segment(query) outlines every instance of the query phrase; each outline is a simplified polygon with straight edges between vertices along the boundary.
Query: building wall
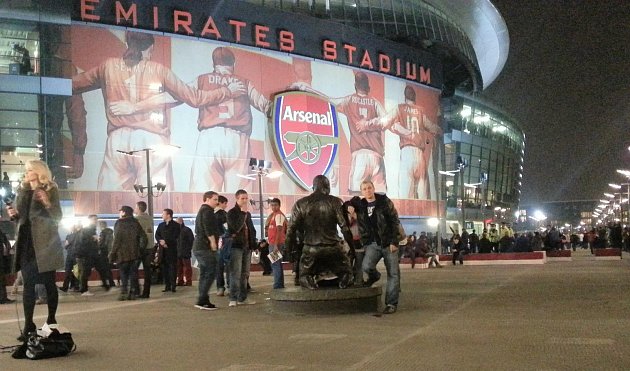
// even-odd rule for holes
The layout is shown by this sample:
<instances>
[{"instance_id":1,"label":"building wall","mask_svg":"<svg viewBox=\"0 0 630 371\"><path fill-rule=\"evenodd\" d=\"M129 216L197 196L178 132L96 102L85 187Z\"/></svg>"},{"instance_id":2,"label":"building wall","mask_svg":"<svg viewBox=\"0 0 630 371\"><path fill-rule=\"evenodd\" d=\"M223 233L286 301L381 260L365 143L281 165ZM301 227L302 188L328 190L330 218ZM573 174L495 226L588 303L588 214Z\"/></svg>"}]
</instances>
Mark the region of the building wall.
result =
<instances>
[{"instance_id":1,"label":"building wall","mask_svg":"<svg viewBox=\"0 0 630 371\"><path fill-rule=\"evenodd\" d=\"M517 123L507 114L481 99L460 94L442 101L443 116L445 132L444 157L443 169L449 170L458 169L458 156L466 163L466 167L454 177L444 176L442 182L447 208L447 218L453 220L461 220L461 208L463 199L466 220L480 222L487 220L511 222L515 221L514 214L518 209L522 184L521 184L525 146L525 135Z\"/></svg>"},{"instance_id":2,"label":"building wall","mask_svg":"<svg viewBox=\"0 0 630 371\"><path fill-rule=\"evenodd\" d=\"M111 122L111 104L117 99L139 100L150 95L150 90L164 90L164 81L117 81L112 71L104 72L104 65L110 58L118 59L117 68L124 68L120 58L126 50L126 29L97 23L91 24L76 24L63 29L61 43L67 46L59 57L67 66L62 76L74 76L75 81L91 81L70 97L40 95L31 109L42 113L36 126L36 137L29 142L30 149L47 159L61 187L67 189L65 195L73 201L74 212L79 215L93 213L114 214L121 204L133 204L138 198L133 186L139 184L147 185L144 152L129 157L116 151L140 150L150 147L156 139L182 147L170 160L162 161L156 152L151 154L151 177L153 183L161 182L167 184L167 192L155 199L155 210L170 206L179 213L191 214L196 212L203 191L213 189L230 196L239 188L245 188L253 194L259 193L257 182L235 177L235 173L223 174L220 166L212 172L214 182L192 184L192 166L204 161L210 162L199 143L200 132L198 128L199 109L186 104L161 104L144 114L151 120L150 127L161 127L164 131L156 137L155 132L135 134L121 139ZM271 170L283 170L271 139L271 117L263 107L270 107L274 94L293 89L307 89L337 103L355 93L355 75L363 66L341 61L321 60L235 43L164 34L156 34L152 59L184 83L194 87L199 76L213 72L212 52L220 46L229 49L236 57L235 75L249 82L251 121L251 134L244 136L250 147L249 153L239 153L243 146L234 145L216 158L218 164L224 164L238 157L248 160L250 156L274 162ZM334 193L346 199L357 193L358 188L350 189L351 173L361 173L376 166L384 182L376 187L394 199L402 216L417 217L436 216L438 206L434 179L434 156L441 147L441 136L424 130L423 123L400 123L394 112L405 100L405 87L413 90L418 108L422 111L421 120L437 124L440 91L406 76L396 77L391 74L365 71L369 84L369 98L375 101L380 116L391 114L391 124L396 122L426 138L424 149L416 158L404 157L399 146L400 136L391 130L379 129L377 135L383 159L381 164L371 165L360 159L353 168L350 142L354 139L347 113L338 113L339 137L338 153L328 174L331 179ZM264 179L264 197L281 195L284 210L289 211L295 199L309 193L285 176L276 180ZM410 194L400 189L401 167L412 161L420 162L417 187ZM117 120L128 127L136 125L138 120L131 116ZM38 57L47 58L53 53L52 49L39 48ZM17 117L19 111L6 108L7 122ZM439 69L433 72L432 84L440 83ZM222 102L225 116L230 114L230 101ZM104 171L113 164L122 165L116 173ZM225 145L223 137L212 138L218 146ZM110 88L121 93L116 97L106 92ZM29 128L20 124L18 136ZM249 170L245 166L238 173L246 176ZM17 143L18 138L14 137L8 145ZM43 74L42 70L33 71L33 75ZM10 93L14 99L19 99L17 93ZM370 179L369 174L357 179ZM19 176L18 167L12 177ZM45 25L36 25L40 32ZM372 37L370 46L378 40ZM300 88L290 87L297 82Z\"/></svg>"},{"instance_id":3,"label":"building wall","mask_svg":"<svg viewBox=\"0 0 630 371\"><path fill-rule=\"evenodd\" d=\"M81 89L86 112L87 143L84 158L84 172L71 182L78 212L83 213L92 208L116 208L118 203L130 197L135 199L134 184L146 184L146 169L144 161L115 152L139 150L152 145L157 138L149 132L131 142L122 142L115 125L121 125L128 128L147 117L155 122L141 124L151 131L156 127L164 129L163 141L180 146L180 150L160 169L159 153L152 153L152 181L165 183L169 192L163 202L182 212L191 213L196 210L202 192L211 189L231 196L239 187L257 193L257 182L236 177L249 174L247 163L231 173L224 167L240 158L247 160L251 157L273 161L272 171L282 170L280 158L276 157L270 127L271 119L263 107L270 107L274 94L288 90L309 88L336 102L355 93L355 70L348 67L235 45L156 35L152 60L164 66L183 82L198 86L198 77L214 71L212 56L216 48L228 48L236 58L234 74L244 81L249 81L251 118L250 153L243 153L240 148L227 148L216 158L210 158L203 138L205 130L198 130L199 109L184 103L171 109L166 105L157 105L150 113L113 119L118 123L108 125L107 105L118 99L139 99L152 95L151 90L168 90L158 76L137 81L129 95L125 86L117 99L110 94L117 89L101 89L107 85L126 83L117 79L115 71L105 71L107 59L118 68L124 68L120 58L125 51L125 30L78 26L72 29L73 63L79 71L86 71L74 78L74 82L89 80L90 85ZM384 152L384 169L379 173L386 179L381 189L395 199L413 199L410 203L400 205L402 215L435 215L435 194L431 197L427 174L422 177L420 194L404 195L399 186L400 164L414 159L401 157L400 138L390 130L379 130L376 136L382 143L380 150ZM369 98L382 107L382 115L397 109L405 100L403 94L407 85L415 91L417 105L423 108L426 120L438 123L439 91L379 74L367 73L369 81ZM369 164L360 163L352 169L352 155L349 143L353 140L350 127L358 123L348 121L348 115L339 111L340 139L338 155L328 175L331 179L334 193L346 198L359 189L350 190L350 173L367 171ZM294 199L309 193L299 187L286 175L276 180L264 179L264 197L280 195L286 198L283 203L289 210ZM193 178L193 166L198 166L200 161L214 167L212 177L205 181ZM219 104L223 117L228 120L236 100L227 100ZM63 132L67 144L75 137L82 134L79 130L71 130L66 119ZM232 135L218 133L211 145L221 146ZM427 148L422 162L431 162L432 147ZM108 165L125 164L121 171L107 171ZM99 49L95 50L89 40L99 40ZM440 136L426 137L432 145ZM94 190L100 191L98 198L90 196ZM415 127L425 135L430 135L421 127ZM69 146L68 153L77 152Z\"/></svg>"},{"instance_id":4,"label":"building wall","mask_svg":"<svg viewBox=\"0 0 630 371\"><path fill-rule=\"evenodd\" d=\"M156 15L151 13L150 1L136 1L136 14L129 7L115 13L118 2L102 1L98 3L101 8L80 9L81 1L63 1L64 6L53 11L32 6L19 15L15 8L0 14L11 19L7 30L31 30L31 57L34 66L31 76L17 76L18 84L44 76L53 76L66 79L96 67L108 58L119 58L124 51L126 27L151 30L157 37L154 59L165 66L185 83L194 86L199 75L213 71L211 53L218 47L228 47L237 56L236 72L251 81L253 87L268 100L298 80L294 65L308 66L311 88L329 98L343 97L354 93L354 74L361 69L368 75L372 95L383 107L383 113L391 112L404 102L404 88L411 85L428 120L444 123L438 118L442 68L438 56L425 51L431 45L421 42L427 39L462 53L472 79L479 82L477 62L467 37L448 15L425 3L410 1L382 2L381 6L354 7L346 9L344 2L330 2L331 8L318 15L319 7L325 2L315 1L306 12L305 1L291 2L251 1L267 7L264 11L252 6L240 9L240 2L231 2L209 12L201 2L185 3L193 19L190 32L169 22L174 8L186 10L182 2L172 1L161 2L158 16L160 28L154 29ZM113 133L107 130L106 99L99 86L93 90L83 92L79 105L67 90L7 92L10 101L30 101L29 109L23 110L12 104L0 108L4 122L18 122L11 138L4 136L2 159L42 156L49 163L77 214L114 213L122 203L132 204L138 198L129 182L122 187L123 175L99 179L107 148L126 150L143 149L108 143ZM425 230L427 217L444 218L444 194L440 195L437 171L445 168L452 157L445 156L442 136L431 137L420 162L424 164L420 185L411 196L400 190L401 167L410 161L399 149L400 136L388 129L381 132L384 152L386 191L395 201L407 229ZM194 213L200 201L200 193L206 189L191 187L191 165L199 159L197 122L198 110L185 104L175 106L168 104L157 109L151 117L169 129L168 141L183 148L169 161L163 174L153 174L153 182L164 180L168 191L156 199L155 209L172 206L177 212ZM340 142L338 155L329 174L334 185L333 192L345 198L355 193L348 191L352 155L348 145L352 137L347 116L341 112L339 116ZM252 108L251 156L274 161L273 170L279 170L280 161L270 139L270 117ZM307 193L285 175L279 180L264 179L264 196L284 195L283 209L290 210L293 201ZM227 24L229 19L215 14L234 11L247 22L239 41ZM279 34L283 29L294 32L297 47L289 53L281 48ZM137 167L127 166L124 170L134 178L132 183L146 184L146 172L141 158ZM403 66L386 71L382 65L366 63L365 58L380 59L380 53L392 57L392 63ZM211 13L222 34L220 38L201 35ZM269 47L256 42L255 25L269 26ZM334 40L338 53L334 59L322 52L322 40ZM23 112L40 112L37 124L19 117ZM255 195L259 191L256 182L244 181L239 184ZM19 134L27 134L29 130L36 135L23 145L16 145ZM418 71L410 75L404 64L410 60L418 61ZM420 79L420 66L432 72L429 80ZM236 185L216 189L230 196ZM293 3L295 14L287 16L287 3ZM150 144L148 137L135 143L144 148ZM76 119L85 107L84 121ZM20 162L15 162L15 174L19 174ZM330 21L344 24L342 31ZM354 47L358 50L351 56L347 51ZM76 24L69 25L70 13Z\"/></svg>"}]
</instances>

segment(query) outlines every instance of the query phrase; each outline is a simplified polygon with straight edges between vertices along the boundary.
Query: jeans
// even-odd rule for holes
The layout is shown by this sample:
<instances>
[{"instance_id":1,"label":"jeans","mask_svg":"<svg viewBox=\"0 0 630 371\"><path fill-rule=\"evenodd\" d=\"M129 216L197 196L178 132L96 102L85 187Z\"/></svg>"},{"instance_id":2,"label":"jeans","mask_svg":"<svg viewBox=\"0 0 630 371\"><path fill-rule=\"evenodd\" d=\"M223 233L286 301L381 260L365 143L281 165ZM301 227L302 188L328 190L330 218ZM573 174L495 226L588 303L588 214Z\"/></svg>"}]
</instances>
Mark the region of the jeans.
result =
<instances>
[{"instance_id":1,"label":"jeans","mask_svg":"<svg viewBox=\"0 0 630 371\"><path fill-rule=\"evenodd\" d=\"M398 252L391 252L389 246L383 247L378 246L375 242L365 246L365 255L363 263L363 272L368 275L368 278L374 278L380 274L376 268L376 266L382 257L383 258L387 273L387 280L385 300L385 304L396 306L398 305L400 286L400 273L398 259Z\"/></svg>"},{"instance_id":2,"label":"jeans","mask_svg":"<svg viewBox=\"0 0 630 371\"><path fill-rule=\"evenodd\" d=\"M462 264L463 266L463 260L465 253L466 255L466 250L465 250L461 249L463 250L453 251L452 258L452 264L455 265L456 265L456 261L459 260L461 266Z\"/></svg>"},{"instance_id":3,"label":"jeans","mask_svg":"<svg viewBox=\"0 0 630 371\"><path fill-rule=\"evenodd\" d=\"M231 248L231 255L229 267L230 275L230 301L236 301L241 302L247 300L247 282L249 277L251 261L251 250L240 248Z\"/></svg>"},{"instance_id":4,"label":"jeans","mask_svg":"<svg viewBox=\"0 0 630 371\"><path fill-rule=\"evenodd\" d=\"M199 271L198 304L202 305L210 303L209 298L209 291L216 276L217 258L217 252L210 250L199 250L193 252L198 263Z\"/></svg>"},{"instance_id":5,"label":"jeans","mask_svg":"<svg viewBox=\"0 0 630 371\"><path fill-rule=\"evenodd\" d=\"M365 249L355 250L355 256L353 264L354 285L359 287L363 285L364 282L363 277L363 273L362 266L364 259L365 253Z\"/></svg>"},{"instance_id":6,"label":"jeans","mask_svg":"<svg viewBox=\"0 0 630 371\"><path fill-rule=\"evenodd\" d=\"M58 303L58 290L55 281L55 271L44 272L39 273L36 260L26 262L22 262L21 269L24 284L23 295L23 303L25 320L24 329L25 333L36 331L36 326L33 321L34 312L36 297L35 284L43 284L46 288L48 312L48 317L46 323L51 324L56 324L56 314Z\"/></svg>"},{"instance_id":7,"label":"jeans","mask_svg":"<svg viewBox=\"0 0 630 371\"><path fill-rule=\"evenodd\" d=\"M283 259L280 259L275 262L271 264L273 275L274 280L273 287L275 289L284 288L284 278L282 262ZM284 251L284 244L280 244L276 246L282 255ZM271 244L269 248L270 253L275 249Z\"/></svg>"},{"instance_id":8,"label":"jeans","mask_svg":"<svg viewBox=\"0 0 630 371\"><path fill-rule=\"evenodd\" d=\"M217 274L216 281L217 289L224 289L230 285L230 280L229 265L231 253L231 249L232 239L228 237L222 237L222 247L219 251L217 262Z\"/></svg>"},{"instance_id":9,"label":"jeans","mask_svg":"<svg viewBox=\"0 0 630 371\"><path fill-rule=\"evenodd\" d=\"M144 254L141 259L143 267L144 279L143 285L142 296L146 297L150 297L150 292L152 280L152 268L151 264L154 258L154 253L153 249L145 249ZM137 290L139 293L139 286Z\"/></svg>"},{"instance_id":10,"label":"jeans","mask_svg":"<svg viewBox=\"0 0 630 371\"><path fill-rule=\"evenodd\" d=\"M117 264L119 270L121 283L121 296L124 295L129 294L130 297L138 294L137 290L138 273L139 260L131 260L133 261L122 262Z\"/></svg>"}]
</instances>

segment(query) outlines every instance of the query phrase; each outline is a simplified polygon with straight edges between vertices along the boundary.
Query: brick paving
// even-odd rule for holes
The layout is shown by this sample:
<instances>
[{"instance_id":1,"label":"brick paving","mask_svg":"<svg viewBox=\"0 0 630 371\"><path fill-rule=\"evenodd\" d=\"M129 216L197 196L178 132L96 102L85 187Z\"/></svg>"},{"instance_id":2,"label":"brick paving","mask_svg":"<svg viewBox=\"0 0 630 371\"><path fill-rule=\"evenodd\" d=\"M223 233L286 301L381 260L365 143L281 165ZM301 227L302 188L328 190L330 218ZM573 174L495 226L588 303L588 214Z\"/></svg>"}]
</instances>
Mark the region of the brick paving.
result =
<instances>
[{"instance_id":1,"label":"brick paving","mask_svg":"<svg viewBox=\"0 0 630 371\"><path fill-rule=\"evenodd\" d=\"M193 308L197 286L181 288L177 293L161 293L158 286L154 286L154 298L146 301L118 302L116 291L107 293L96 287L92 298L60 293L59 322L73 332L79 350L69 357L38 361L14 360L6 353L0 355L0 369L5 370L87 370L125 369L137 370L419 370L630 370L630 263L626 256L620 261L596 261L584 251L578 251L571 262L555 262L542 265L480 266L448 266L444 269L402 269L401 300L397 314L292 315L272 313L268 299L272 278L255 272L251 280L256 291L250 298L257 301L256 305L227 308L227 297L210 297L221 310L205 311ZM0 305L0 346L14 345L18 330L15 305ZM45 309L39 305L35 311L39 322L44 320Z\"/></svg>"}]
</instances>

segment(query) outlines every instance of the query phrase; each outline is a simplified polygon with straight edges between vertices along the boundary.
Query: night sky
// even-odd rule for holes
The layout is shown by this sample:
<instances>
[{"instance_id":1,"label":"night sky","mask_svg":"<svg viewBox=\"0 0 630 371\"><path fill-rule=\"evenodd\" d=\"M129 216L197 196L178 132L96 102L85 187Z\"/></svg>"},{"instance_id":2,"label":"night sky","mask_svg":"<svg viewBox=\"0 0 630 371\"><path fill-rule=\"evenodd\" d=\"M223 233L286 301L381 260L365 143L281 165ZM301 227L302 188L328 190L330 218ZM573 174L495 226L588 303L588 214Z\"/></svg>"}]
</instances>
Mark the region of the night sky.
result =
<instances>
[{"instance_id":1,"label":"night sky","mask_svg":"<svg viewBox=\"0 0 630 371\"><path fill-rule=\"evenodd\" d=\"M525 132L526 143L521 205L532 205L543 201L603 199L603 192L610 192L609 182L621 183L625 180L615 169L630 169L630 158L628 128L630 124L630 1L491 0L505 19L509 32L510 48L507 63L499 77L480 95L491 100L515 118Z\"/></svg>"}]
</instances>

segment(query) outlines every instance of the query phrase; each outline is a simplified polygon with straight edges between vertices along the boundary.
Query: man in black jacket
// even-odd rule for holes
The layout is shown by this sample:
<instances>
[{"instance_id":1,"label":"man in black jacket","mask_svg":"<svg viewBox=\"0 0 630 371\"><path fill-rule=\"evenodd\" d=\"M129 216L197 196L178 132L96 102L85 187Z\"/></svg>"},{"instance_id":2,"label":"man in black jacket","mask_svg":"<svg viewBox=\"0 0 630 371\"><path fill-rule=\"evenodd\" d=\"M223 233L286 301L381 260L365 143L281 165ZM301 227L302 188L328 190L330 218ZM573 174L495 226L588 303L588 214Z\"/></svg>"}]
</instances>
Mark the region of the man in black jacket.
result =
<instances>
[{"instance_id":1,"label":"man in black jacket","mask_svg":"<svg viewBox=\"0 0 630 371\"><path fill-rule=\"evenodd\" d=\"M184 219L181 217L177 217L177 222L180 226L180 234L178 239L177 254L177 286L192 286L192 277L191 254L194 238L192 230L184 224Z\"/></svg>"},{"instance_id":2,"label":"man in black jacket","mask_svg":"<svg viewBox=\"0 0 630 371\"><path fill-rule=\"evenodd\" d=\"M193 250L199 265L199 294L195 307L204 310L216 310L216 306L209 301L209 291L216 275L219 228L214 209L218 205L219 195L215 192L209 191L204 193L203 202L196 217L195 226L195 231L196 237L193 243Z\"/></svg>"},{"instance_id":3,"label":"man in black jacket","mask_svg":"<svg viewBox=\"0 0 630 371\"><path fill-rule=\"evenodd\" d=\"M337 232L338 225L350 247L353 246L352 235L344 217L342 200L329 194L330 190L329 180L324 175L319 175L314 178L313 183L314 190L312 194L297 201L293 206L291 224L288 229L285 245L287 252L295 251L299 234L303 240L303 248L299 263L299 283L303 287L315 290L318 286L317 281L332 274L338 278L338 284L340 288L344 288L353 283L352 270L348 256L342 251L342 241Z\"/></svg>"},{"instance_id":4,"label":"man in black jacket","mask_svg":"<svg viewBox=\"0 0 630 371\"><path fill-rule=\"evenodd\" d=\"M381 276L376 267L381 258L383 258L387 273L387 282L384 314L391 314L396 312L398 303L400 287L400 274L398 258L398 234L400 223L397 212L391 200L385 194L376 194L373 183L369 181L364 181L360 184L363 198L357 212L361 241L366 250L363 265L363 271L368 277L367 286L371 286L375 282L379 280Z\"/></svg>"},{"instance_id":5,"label":"man in black jacket","mask_svg":"<svg viewBox=\"0 0 630 371\"><path fill-rule=\"evenodd\" d=\"M108 275L99 262L99 252L98 235L96 229L97 215L88 215L89 224L81 229L78 233L77 239L75 243L77 261L79 265L80 275L80 290L83 296L94 296L88 289L88 280L93 268L95 268L99 274L102 282L102 286L108 291L110 287L107 281Z\"/></svg>"},{"instance_id":6,"label":"man in black jacket","mask_svg":"<svg viewBox=\"0 0 630 371\"><path fill-rule=\"evenodd\" d=\"M217 296L225 296L225 288L229 286L229 266L231 247L231 238L226 236L227 228L227 214L226 210L228 201L225 196L219 195L218 198L218 207L215 208L215 214L219 231L220 240L219 247L219 251L217 259L217 275L216 280L217 292Z\"/></svg>"},{"instance_id":7,"label":"man in black jacket","mask_svg":"<svg viewBox=\"0 0 630 371\"><path fill-rule=\"evenodd\" d=\"M114 235L114 231L108 227L106 221L99 221L98 224L100 230L99 237L99 247L98 264L101 270L107 274L106 280L108 281L110 287L114 287L115 285L113 278L112 269L111 271L113 262L110 262L108 257L113 245Z\"/></svg>"},{"instance_id":8,"label":"man in black jacket","mask_svg":"<svg viewBox=\"0 0 630 371\"><path fill-rule=\"evenodd\" d=\"M247 282L249 277L251 260L251 252L256 249L256 230L251 219L251 215L247 210L249 199L248 193L244 190L240 189L235 193L236 201L236 205L228 211L227 215L228 233L232 239L230 262L229 266L230 278L230 297L229 306L232 307L243 304L255 304L255 302L247 299Z\"/></svg>"},{"instance_id":9,"label":"man in black jacket","mask_svg":"<svg viewBox=\"0 0 630 371\"><path fill-rule=\"evenodd\" d=\"M164 209L162 214L163 222L158 225L155 235L155 237L162 251L162 268L164 277L165 289L161 292L176 292L176 276L177 254L177 243L180 231L180 226L173 219L173 209Z\"/></svg>"},{"instance_id":10,"label":"man in black jacket","mask_svg":"<svg viewBox=\"0 0 630 371\"><path fill-rule=\"evenodd\" d=\"M10 254L11 246L7 237L1 230L0 233L0 304L9 304L15 302L7 297L7 296L5 275L9 274L11 270L10 265Z\"/></svg>"},{"instance_id":11,"label":"man in black jacket","mask_svg":"<svg viewBox=\"0 0 630 371\"><path fill-rule=\"evenodd\" d=\"M114 238L112 242L112 248L108 255L109 261L115 262L119 269L121 284L121 291L119 296L119 300L135 300L139 294L138 273L138 269L140 261L147 243L147 235L141 225L133 216L133 209L129 206L124 205L119 211L120 218L116 221L114 228Z\"/></svg>"}]
</instances>

